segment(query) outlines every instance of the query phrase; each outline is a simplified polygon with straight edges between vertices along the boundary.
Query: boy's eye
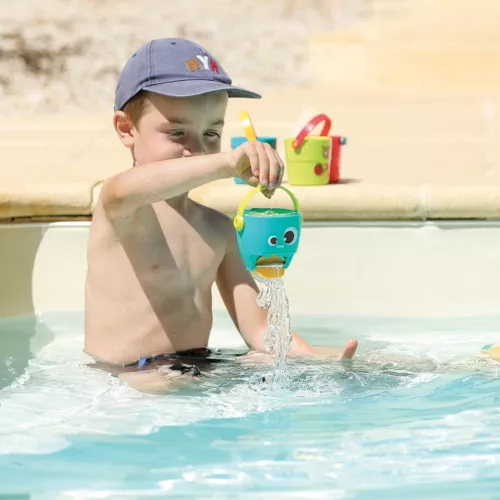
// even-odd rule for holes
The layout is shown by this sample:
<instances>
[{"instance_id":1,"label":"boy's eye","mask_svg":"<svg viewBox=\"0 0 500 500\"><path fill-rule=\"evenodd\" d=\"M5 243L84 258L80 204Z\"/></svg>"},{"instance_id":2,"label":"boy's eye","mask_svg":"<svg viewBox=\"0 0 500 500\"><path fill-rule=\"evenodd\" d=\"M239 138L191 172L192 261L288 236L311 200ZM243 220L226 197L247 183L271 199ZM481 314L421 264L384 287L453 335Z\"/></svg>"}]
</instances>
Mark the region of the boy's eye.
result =
<instances>
[{"instance_id":1,"label":"boy's eye","mask_svg":"<svg viewBox=\"0 0 500 500\"><path fill-rule=\"evenodd\" d=\"M211 137L215 137L219 138L221 137L219 133L220 132L214 131L207 131L205 134L206 136Z\"/></svg>"},{"instance_id":2,"label":"boy's eye","mask_svg":"<svg viewBox=\"0 0 500 500\"><path fill-rule=\"evenodd\" d=\"M174 131L169 131L166 133L172 137L182 137L184 134L184 132L180 130L172 130Z\"/></svg>"}]
</instances>

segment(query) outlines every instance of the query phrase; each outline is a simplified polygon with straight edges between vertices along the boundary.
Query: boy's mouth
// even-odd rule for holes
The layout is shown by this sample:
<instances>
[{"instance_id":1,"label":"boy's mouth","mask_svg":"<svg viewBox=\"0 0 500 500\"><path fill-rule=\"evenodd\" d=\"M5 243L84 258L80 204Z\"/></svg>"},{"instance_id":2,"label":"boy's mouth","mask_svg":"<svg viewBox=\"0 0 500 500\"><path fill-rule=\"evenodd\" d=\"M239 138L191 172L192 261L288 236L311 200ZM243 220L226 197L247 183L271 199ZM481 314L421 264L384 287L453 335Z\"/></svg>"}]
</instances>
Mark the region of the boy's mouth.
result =
<instances>
[{"instance_id":1,"label":"boy's mouth","mask_svg":"<svg viewBox=\"0 0 500 500\"><path fill-rule=\"evenodd\" d=\"M274 255L267 257L259 257L256 262L255 272L260 276L267 279L279 278L283 276L285 272L285 259Z\"/></svg>"}]
</instances>

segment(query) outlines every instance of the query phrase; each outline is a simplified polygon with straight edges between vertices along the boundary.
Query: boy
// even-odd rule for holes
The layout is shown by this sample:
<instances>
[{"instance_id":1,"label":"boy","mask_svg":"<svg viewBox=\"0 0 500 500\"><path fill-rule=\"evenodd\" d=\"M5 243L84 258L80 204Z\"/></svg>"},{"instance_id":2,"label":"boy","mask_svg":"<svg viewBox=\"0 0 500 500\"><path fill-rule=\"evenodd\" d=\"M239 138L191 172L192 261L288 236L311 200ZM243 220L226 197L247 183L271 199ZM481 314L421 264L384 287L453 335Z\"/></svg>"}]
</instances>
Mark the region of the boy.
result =
<instances>
[{"instance_id":1,"label":"boy","mask_svg":"<svg viewBox=\"0 0 500 500\"><path fill-rule=\"evenodd\" d=\"M139 390L155 393L169 392L174 374L200 375L199 365L206 366L210 352L207 348L212 322L211 285L217 284L226 307L244 341L251 350L265 352L264 335L267 330L267 312L257 305L258 288L242 262L231 220L222 214L188 199L189 191L210 181L238 176L252 186L262 184L270 197L283 178L283 163L275 150L263 143L246 143L228 153L219 151L228 97L260 98L259 94L231 85L231 81L219 63L199 45L185 39L161 39L152 41L136 52L126 64L119 78L115 98L114 128L123 145L131 150L134 167L105 181L94 215L90 233L86 290L85 351L97 361L95 365L115 373ZM320 352L294 333L291 355L317 356ZM350 341L342 352L335 353L339 359L352 359L357 347L357 341Z\"/></svg>"}]
</instances>

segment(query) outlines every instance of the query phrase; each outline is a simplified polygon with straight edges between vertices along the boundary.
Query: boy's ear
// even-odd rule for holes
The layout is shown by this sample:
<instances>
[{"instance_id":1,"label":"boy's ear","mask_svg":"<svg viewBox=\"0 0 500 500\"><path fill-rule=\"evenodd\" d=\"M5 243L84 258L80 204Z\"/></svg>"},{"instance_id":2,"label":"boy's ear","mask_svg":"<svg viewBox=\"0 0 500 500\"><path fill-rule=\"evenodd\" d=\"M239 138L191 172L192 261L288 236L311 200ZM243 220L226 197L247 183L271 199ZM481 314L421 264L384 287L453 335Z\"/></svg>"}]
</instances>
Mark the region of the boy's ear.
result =
<instances>
[{"instance_id":1,"label":"boy's ear","mask_svg":"<svg viewBox=\"0 0 500 500\"><path fill-rule=\"evenodd\" d=\"M133 133L134 126L128 116L122 111L118 111L114 113L113 120L115 130L119 137L123 145L128 148L133 148L134 144L134 140Z\"/></svg>"}]
</instances>

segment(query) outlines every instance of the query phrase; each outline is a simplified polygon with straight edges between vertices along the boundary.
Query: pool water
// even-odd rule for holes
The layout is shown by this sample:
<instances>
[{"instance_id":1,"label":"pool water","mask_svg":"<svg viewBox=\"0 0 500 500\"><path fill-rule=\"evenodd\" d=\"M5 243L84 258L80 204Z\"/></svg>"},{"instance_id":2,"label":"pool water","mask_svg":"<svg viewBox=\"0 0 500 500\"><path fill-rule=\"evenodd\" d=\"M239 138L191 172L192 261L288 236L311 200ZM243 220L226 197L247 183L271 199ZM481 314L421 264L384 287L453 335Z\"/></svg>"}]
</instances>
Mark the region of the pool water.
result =
<instances>
[{"instance_id":1,"label":"pool water","mask_svg":"<svg viewBox=\"0 0 500 500\"><path fill-rule=\"evenodd\" d=\"M259 380L273 368L268 362L229 363L197 384L168 396L152 396L133 391L109 375L84 366L89 359L83 353L83 314L75 312L1 320L0 330L0 498L56 499L61 498L274 498L356 499L497 498L500 485L500 364L475 359L480 346L500 340L500 316L447 320L380 318L293 318L293 327L315 345L339 345L352 336L360 340L359 357L352 363L289 361L290 383L286 388L274 389ZM242 344L226 317L216 316L215 342L229 334L231 342L224 355L242 351Z\"/></svg>"}]
</instances>

